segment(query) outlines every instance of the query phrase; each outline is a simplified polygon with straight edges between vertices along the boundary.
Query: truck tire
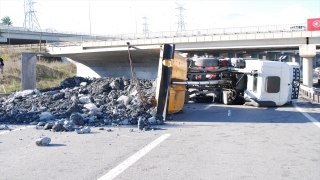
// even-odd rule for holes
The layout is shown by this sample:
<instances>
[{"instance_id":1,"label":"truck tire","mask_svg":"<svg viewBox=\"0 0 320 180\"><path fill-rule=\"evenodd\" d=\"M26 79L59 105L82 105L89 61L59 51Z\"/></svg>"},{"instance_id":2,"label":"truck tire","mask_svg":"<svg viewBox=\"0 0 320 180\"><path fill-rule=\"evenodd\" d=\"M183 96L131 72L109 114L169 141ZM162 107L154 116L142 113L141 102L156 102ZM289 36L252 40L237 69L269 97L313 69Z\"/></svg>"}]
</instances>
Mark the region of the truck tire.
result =
<instances>
[{"instance_id":1,"label":"truck tire","mask_svg":"<svg viewBox=\"0 0 320 180\"><path fill-rule=\"evenodd\" d=\"M195 63L196 66L206 67L207 66L211 67L214 66L219 66L219 60L215 58L200 58L196 60Z\"/></svg>"},{"instance_id":2,"label":"truck tire","mask_svg":"<svg viewBox=\"0 0 320 180\"><path fill-rule=\"evenodd\" d=\"M196 103L209 103L213 101L213 96L195 96L191 98L193 99L192 100Z\"/></svg>"}]
</instances>

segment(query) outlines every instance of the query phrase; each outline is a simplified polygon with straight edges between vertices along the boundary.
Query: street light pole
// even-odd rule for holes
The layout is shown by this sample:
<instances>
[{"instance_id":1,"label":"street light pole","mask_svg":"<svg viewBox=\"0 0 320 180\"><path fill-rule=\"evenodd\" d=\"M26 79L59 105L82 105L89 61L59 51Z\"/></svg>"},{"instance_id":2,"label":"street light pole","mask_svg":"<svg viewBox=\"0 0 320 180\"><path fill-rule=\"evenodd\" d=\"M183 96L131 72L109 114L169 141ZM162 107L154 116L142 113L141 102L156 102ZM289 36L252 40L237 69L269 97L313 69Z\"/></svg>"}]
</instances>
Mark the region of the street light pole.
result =
<instances>
[{"instance_id":1,"label":"street light pole","mask_svg":"<svg viewBox=\"0 0 320 180\"><path fill-rule=\"evenodd\" d=\"M136 30L136 35L137 33L137 24L136 11L136 6L135 8L135 18Z\"/></svg>"},{"instance_id":2,"label":"street light pole","mask_svg":"<svg viewBox=\"0 0 320 180\"><path fill-rule=\"evenodd\" d=\"M8 36L9 46L10 44L10 33L9 24L7 27L8 32Z\"/></svg>"},{"instance_id":3,"label":"street light pole","mask_svg":"<svg viewBox=\"0 0 320 180\"><path fill-rule=\"evenodd\" d=\"M90 31L90 35L91 33L91 21L90 8L90 0L88 0L89 10L89 21Z\"/></svg>"}]
</instances>

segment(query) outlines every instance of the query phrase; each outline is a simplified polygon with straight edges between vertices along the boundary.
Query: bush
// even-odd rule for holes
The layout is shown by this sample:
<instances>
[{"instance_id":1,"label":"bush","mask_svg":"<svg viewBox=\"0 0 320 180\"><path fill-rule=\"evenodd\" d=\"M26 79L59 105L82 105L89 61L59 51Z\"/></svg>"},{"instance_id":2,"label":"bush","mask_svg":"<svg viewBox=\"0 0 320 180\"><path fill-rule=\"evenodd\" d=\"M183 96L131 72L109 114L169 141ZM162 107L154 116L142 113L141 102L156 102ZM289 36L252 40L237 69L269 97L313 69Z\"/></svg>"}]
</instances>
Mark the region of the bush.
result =
<instances>
[{"instance_id":1,"label":"bush","mask_svg":"<svg viewBox=\"0 0 320 180\"><path fill-rule=\"evenodd\" d=\"M63 63L60 58L49 58L41 57L41 59L37 61L36 72L36 89L44 89L52 87L59 86L61 81L69 77L72 77L76 75L76 65L68 63ZM7 49L0 49L0 57L4 59L5 63L4 70L3 79L1 79L1 84L4 87L0 87L0 93L6 92L10 92L21 91L21 52L25 52L29 50L10 49Z\"/></svg>"}]
</instances>

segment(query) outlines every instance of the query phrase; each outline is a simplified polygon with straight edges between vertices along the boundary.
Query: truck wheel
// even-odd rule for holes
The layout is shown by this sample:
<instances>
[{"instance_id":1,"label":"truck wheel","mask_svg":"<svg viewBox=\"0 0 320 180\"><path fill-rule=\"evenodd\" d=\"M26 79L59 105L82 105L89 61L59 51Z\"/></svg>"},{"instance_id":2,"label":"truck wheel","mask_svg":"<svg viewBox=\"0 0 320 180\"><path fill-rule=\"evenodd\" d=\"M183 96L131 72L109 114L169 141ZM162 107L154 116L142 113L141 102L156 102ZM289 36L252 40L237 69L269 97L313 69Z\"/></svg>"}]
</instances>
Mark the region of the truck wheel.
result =
<instances>
[{"instance_id":1,"label":"truck wheel","mask_svg":"<svg viewBox=\"0 0 320 180\"><path fill-rule=\"evenodd\" d=\"M219 60L215 58L200 58L195 61L195 65L198 66L204 67L208 66L212 67L213 66L219 66Z\"/></svg>"},{"instance_id":2,"label":"truck wheel","mask_svg":"<svg viewBox=\"0 0 320 180\"><path fill-rule=\"evenodd\" d=\"M192 97L192 100L196 103L208 103L213 101L213 96L194 96L196 97Z\"/></svg>"}]
</instances>

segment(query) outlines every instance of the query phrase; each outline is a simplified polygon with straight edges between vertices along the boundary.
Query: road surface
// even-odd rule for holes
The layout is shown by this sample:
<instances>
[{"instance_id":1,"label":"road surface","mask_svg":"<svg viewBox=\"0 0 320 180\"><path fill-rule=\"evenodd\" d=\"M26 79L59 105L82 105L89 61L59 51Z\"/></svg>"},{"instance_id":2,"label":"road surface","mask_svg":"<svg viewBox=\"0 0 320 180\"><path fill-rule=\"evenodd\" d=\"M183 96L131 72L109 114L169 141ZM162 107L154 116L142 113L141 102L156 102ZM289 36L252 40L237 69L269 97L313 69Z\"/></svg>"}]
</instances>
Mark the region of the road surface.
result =
<instances>
[{"instance_id":1,"label":"road surface","mask_svg":"<svg viewBox=\"0 0 320 180\"><path fill-rule=\"evenodd\" d=\"M172 120L161 126L152 126L153 130L139 131L136 126L104 127L113 131L111 132L94 127L91 134L78 134L74 132L53 132L46 130L38 130L33 126L19 126L9 125L12 131L0 131L0 179L17 180L26 179L39 180L48 179L71 180L113 179L117 180L184 179L222 179L226 180L241 179L263 180L278 179L319 180L320 174L320 105L301 101L295 106L291 105L272 108L260 108L244 106L228 106L214 103L206 104L197 104L191 103L185 104L185 112L174 114ZM46 136L52 140L49 146L41 147L35 145L35 139ZM231 116L227 115L228 110L231 110Z\"/></svg>"}]
</instances>

